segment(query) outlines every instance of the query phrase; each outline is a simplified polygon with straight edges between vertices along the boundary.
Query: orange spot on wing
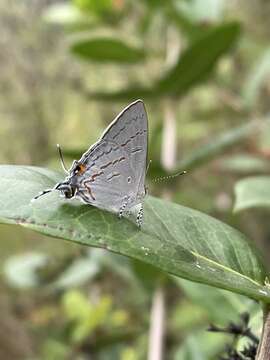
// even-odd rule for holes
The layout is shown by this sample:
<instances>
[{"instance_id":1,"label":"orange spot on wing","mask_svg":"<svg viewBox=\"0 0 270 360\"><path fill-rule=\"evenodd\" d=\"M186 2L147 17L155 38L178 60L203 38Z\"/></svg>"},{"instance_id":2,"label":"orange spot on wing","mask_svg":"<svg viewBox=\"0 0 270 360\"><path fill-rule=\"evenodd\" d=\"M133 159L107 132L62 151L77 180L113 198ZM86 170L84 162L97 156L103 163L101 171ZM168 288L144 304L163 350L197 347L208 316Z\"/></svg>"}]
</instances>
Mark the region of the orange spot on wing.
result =
<instances>
[{"instance_id":1,"label":"orange spot on wing","mask_svg":"<svg viewBox=\"0 0 270 360\"><path fill-rule=\"evenodd\" d=\"M79 166L78 164L79 172L77 172L81 175L82 174L86 171L86 166L82 164L80 164Z\"/></svg>"}]
</instances>

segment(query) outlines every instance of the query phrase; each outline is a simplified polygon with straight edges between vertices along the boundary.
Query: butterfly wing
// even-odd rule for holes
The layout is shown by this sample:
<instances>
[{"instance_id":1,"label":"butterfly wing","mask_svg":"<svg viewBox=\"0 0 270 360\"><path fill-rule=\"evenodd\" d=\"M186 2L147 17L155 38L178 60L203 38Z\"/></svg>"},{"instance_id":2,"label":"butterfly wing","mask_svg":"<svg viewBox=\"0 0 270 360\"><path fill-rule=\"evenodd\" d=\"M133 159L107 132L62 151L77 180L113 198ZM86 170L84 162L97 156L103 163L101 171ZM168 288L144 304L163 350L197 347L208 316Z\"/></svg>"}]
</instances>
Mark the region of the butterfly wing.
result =
<instances>
[{"instance_id":1,"label":"butterfly wing","mask_svg":"<svg viewBox=\"0 0 270 360\"><path fill-rule=\"evenodd\" d=\"M138 100L124 109L105 131L100 140L89 149L78 162L85 166L86 170L83 174L77 177L78 190L78 194L83 200L96 206L114 212L118 212L127 200L127 209L141 202L145 192L144 187L145 174L147 151L147 115L142 101Z\"/></svg>"},{"instance_id":2,"label":"butterfly wing","mask_svg":"<svg viewBox=\"0 0 270 360\"><path fill-rule=\"evenodd\" d=\"M137 100L125 108L108 127L102 135L102 139L115 142L121 146L129 155L129 164L135 175L135 185L137 194L140 196L145 193L144 184L147 158L148 136L148 123L146 110L143 101Z\"/></svg>"}]
</instances>

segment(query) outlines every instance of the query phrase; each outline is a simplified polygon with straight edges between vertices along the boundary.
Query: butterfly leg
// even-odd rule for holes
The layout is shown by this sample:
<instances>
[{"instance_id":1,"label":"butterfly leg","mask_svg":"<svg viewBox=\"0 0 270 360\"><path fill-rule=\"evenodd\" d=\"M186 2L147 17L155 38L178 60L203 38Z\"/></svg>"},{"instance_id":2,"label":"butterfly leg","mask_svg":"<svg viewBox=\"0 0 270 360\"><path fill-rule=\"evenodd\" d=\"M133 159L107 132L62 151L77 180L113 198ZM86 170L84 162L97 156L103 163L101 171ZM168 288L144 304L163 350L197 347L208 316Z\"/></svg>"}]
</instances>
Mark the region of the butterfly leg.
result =
<instances>
[{"instance_id":1,"label":"butterfly leg","mask_svg":"<svg viewBox=\"0 0 270 360\"><path fill-rule=\"evenodd\" d=\"M78 194L79 196L84 202L89 204L90 202L89 198L87 197L83 191L78 191Z\"/></svg>"},{"instance_id":2,"label":"butterfly leg","mask_svg":"<svg viewBox=\"0 0 270 360\"><path fill-rule=\"evenodd\" d=\"M136 221L138 227L141 228L143 220L143 206L144 205L140 204L140 207L137 214Z\"/></svg>"},{"instance_id":3,"label":"butterfly leg","mask_svg":"<svg viewBox=\"0 0 270 360\"><path fill-rule=\"evenodd\" d=\"M123 200L123 202L120 208L118 213L118 217L121 219L123 216L123 214L128 204L128 197L126 196Z\"/></svg>"}]
</instances>

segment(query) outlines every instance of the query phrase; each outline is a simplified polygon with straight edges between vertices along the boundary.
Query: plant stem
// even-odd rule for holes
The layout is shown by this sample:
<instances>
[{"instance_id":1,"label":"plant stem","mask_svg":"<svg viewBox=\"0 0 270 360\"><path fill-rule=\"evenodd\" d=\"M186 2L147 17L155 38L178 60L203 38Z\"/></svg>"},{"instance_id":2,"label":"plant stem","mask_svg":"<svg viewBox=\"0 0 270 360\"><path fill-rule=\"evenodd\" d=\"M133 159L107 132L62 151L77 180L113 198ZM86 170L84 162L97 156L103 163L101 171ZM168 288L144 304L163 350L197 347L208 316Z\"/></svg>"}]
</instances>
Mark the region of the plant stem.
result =
<instances>
[{"instance_id":1,"label":"plant stem","mask_svg":"<svg viewBox=\"0 0 270 360\"><path fill-rule=\"evenodd\" d=\"M176 136L177 136L176 125L176 120L175 107L173 103L168 98L164 103L164 116L162 140L161 157L161 162L163 167L168 171L172 170L175 166L176 162L176 154L177 144L176 146L177 141Z\"/></svg>"},{"instance_id":2,"label":"plant stem","mask_svg":"<svg viewBox=\"0 0 270 360\"><path fill-rule=\"evenodd\" d=\"M148 355L147 360L163 360L163 341L164 333L165 305L164 292L162 288L157 288L154 293L151 313L150 322L149 342Z\"/></svg>"},{"instance_id":3,"label":"plant stem","mask_svg":"<svg viewBox=\"0 0 270 360\"><path fill-rule=\"evenodd\" d=\"M263 323L263 328L260 342L258 350L256 357L256 360L269 360L270 358L270 306L265 306L264 310Z\"/></svg>"}]
</instances>

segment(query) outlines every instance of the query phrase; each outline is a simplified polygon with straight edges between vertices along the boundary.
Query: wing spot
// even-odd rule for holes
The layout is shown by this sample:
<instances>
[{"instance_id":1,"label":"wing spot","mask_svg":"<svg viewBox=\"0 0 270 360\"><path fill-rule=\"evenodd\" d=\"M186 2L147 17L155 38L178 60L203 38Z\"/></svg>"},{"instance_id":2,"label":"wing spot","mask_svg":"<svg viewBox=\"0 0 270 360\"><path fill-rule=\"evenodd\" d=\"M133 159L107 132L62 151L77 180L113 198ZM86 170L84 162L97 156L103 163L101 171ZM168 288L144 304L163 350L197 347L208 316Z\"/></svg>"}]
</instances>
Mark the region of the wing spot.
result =
<instances>
[{"instance_id":1,"label":"wing spot","mask_svg":"<svg viewBox=\"0 0 270 360\"><path fill-rule=\"evenodd\" d=\"M112 164L115 165L116 163L120 163L122 161L126 159L124 156L120 158L113 161Z\"/></svg>"},{"instance_id":2,"label":"wing spot","mask_svg":"<svg viewBox=\"0 0 270 360\"><path fill-rule=\"evenodd\" d=\"M130 183L131 183L131 179L130 175L127 179L127 182Z\"/></svg>"},{"instance_id":3,"label":"wing spot","mask_svg":"<svg viewBox=\"0 0 270 360\"><path fill-rule=\"evenodd\" d=\"M101 172L95 173L93 174L90 179L85 181L85 183L92 182L94 182L96 177L103 175L105 173L103 171L99 171Z\"/></svg>"},{"instance_id":4,"label":"wing spot","mask_svg":"<svg viewBox=\"0 0 270 360\"><path fill-rule=\"evenodd\" d=\"M101 168L102 170L107 168L108 166L113 165L114 165L121 162L122 161L126 159L124 156L123 156L118 159L113 160L115 161L111 161L106 164L100 166L100 170Z\"/></svg>"},{"instance_id":5,"label":"wing spot","mask_svg":"<svg viewBox=\"0 0 270 360\"><path fill-rule=\"evenodd\" d=\"M142 135L148 131L145 130L141 130L137 131L134 135L130 136L130 137L125 143L121 144L122 147L126 146L131 140L135 138L139 135Z\"/></svg>"},{"instance_id":6,"label":"wing spot","mask_svg":"<svg viewBox=\"0 0 270 360\"><path fill-rule=\"evenodd\" d=\"M125 143L121 144L122 147L126 146L131 140L132 139L128 139Z\"/></svg>"},{"instance_id":7,"label":"wing spot","mask_svg":"<svg viewBox=\"0 0 270 360\"><path fill-rule=\"evenodd\" d=\"M136 149L132 149L131 152L133 154L139 152L143 151L142 150L142 148L134 148Z\"/></svg>"},{"instance_id":8,"label":"wing spot","mask_svg":"<svg viewBox=\"0 0 270 360\"><path fill-rule=\"evenodd\" d=\"M106 164L101 166L100 165L100 169L104 169L108 167L109 165L113 164L111 161Z\"/></svg>"},{"instance_id":9,"label":"wing spot","mask_svg":"<svg viewBox=\"0 0 270 360\"><path fill-rule=\"evenodd\" d=\"M112 147L107 151L103 151L94 158L92 160L92 165L94 165L96 161L104 155L106 154L106 155L112 152L113 151L115 151L119 149L119 146L115 146L117 147ZM91 154L90 152L89 157Z\"/></svg>"},{"instance_id":10,"label":"wing spot","mask_svg":"<svg viewBox=\"0 0 270 360\"><path fill-rule=\"evenodd\" d=\"M117 177L121 175L120 173L116 173L116 172L112 174L111 173L108 177L107 175L107 180L109 181L113 179L115 177Z\"/></svg>"}]
</instances>

